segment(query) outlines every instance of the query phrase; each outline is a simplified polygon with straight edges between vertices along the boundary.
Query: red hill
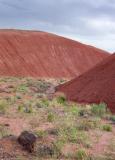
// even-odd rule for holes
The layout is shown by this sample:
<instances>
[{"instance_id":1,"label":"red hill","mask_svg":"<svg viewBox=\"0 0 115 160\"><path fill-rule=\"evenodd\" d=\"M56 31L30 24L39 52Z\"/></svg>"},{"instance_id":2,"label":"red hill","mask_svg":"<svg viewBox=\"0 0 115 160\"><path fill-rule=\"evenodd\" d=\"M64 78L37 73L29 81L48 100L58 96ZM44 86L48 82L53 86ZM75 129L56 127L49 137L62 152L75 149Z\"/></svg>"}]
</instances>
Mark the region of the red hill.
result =
<instances>
[{"instance_id":1,"label":"red hill","mask_svg":"<svg viewBox=\"0 0 115 160\"><path fill-rule=\"evenodd\" d=\"M84 103L96 103L105 102L111 110L115 113L115 54L112 55L104 60L103 62L97 65L93 68L87 72L71 81L61 86L57 87L57 90L65 93L68 99L74 101Z\"/></svg>"},{"instance_id":2,"label":"red hill","mask_svg":"<svg viewBox=\"0 0 115 160\"><path fill-rule=\"evenodd\" d=\"M64 77L65 78L69 78L77 76L86 71L108 56L109 54L106 52L102 50L86 45L80 43L75 41L71 40L55 35L49 33L33 31L8 30L0 30L0 75L7 76L26 76L41 77L60 78Z\"/></svg>"}]
</instances>

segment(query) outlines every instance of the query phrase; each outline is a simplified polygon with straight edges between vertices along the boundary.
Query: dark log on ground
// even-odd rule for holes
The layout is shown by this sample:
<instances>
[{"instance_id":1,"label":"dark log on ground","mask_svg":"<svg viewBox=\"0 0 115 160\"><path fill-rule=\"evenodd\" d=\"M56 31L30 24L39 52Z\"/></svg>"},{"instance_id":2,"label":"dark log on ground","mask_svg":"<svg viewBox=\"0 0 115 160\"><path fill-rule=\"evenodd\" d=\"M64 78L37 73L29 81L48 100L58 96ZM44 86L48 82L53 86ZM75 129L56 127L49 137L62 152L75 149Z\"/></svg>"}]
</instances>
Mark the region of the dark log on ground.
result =
<instances>
[{"instance_id":1,"label":"dark log on ground","mask_svg":"<svg viewBox=\"0 0 115 160\"><path fill-rule=\"evenodd\" d=\"M25 132L22 132L20 136L19 135L18 140L19 144L23 146L25 150L27 150L29 152L33 152L34 150L35 145L37 138L33 133L27 131L23 131Z\"/></svg>"}]
</instances>

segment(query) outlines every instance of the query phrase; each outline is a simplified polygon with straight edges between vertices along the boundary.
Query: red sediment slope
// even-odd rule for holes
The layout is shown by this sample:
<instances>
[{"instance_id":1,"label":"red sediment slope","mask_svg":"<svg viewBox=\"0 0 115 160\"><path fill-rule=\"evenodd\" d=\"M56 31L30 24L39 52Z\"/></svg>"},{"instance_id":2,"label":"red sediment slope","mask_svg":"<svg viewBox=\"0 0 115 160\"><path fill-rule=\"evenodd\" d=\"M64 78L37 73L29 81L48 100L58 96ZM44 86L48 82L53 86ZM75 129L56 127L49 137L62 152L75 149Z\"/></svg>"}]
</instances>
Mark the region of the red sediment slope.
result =
<instances>
[{"instance_id":1,"label":"red sediment slope","mask_svg":"<svg viewBox=\"0 0 115 160\"><path fill-rule=\"evenodd\" d=\"M65 78L70 78L75 77L83 73L102 60L108 56L109 54L106 52L97 48L82 44L78 42L52 34L44 32L31 31L11 30L0 30L0 75L5 76L23 76L40 77Z\"/></svg>"},{"instance_id":2,"label":"red sediment slope","mask_svg":"<svg viewBox=\"0 0 115 160\"><path fill-rule=\"evenodd\" d=\"M82 75L68 82L63 85L57 87L57 90L61 92L64 92L67 97L69 100L78 102L83 103L96 103L105 102L111 110L111 111L115 113L115 53L107 58L102 62L91 69Z\"/></svg>"}]
</instances>

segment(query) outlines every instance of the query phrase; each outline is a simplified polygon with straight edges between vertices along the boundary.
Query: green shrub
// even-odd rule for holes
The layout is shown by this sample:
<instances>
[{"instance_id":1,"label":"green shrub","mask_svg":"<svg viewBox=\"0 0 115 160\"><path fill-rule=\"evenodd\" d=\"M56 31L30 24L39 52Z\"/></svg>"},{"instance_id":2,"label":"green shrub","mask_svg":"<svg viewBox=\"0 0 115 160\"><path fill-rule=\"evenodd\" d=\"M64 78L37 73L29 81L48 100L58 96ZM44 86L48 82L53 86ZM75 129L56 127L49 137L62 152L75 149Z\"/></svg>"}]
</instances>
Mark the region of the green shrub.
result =
<instances>
[{"instance_id":1,"label":"green shrub","mask_svg":"<svg viewBox=\"0 0 115 160\"><path fill-rule=\"evenodd\" d=\"M92 121L94 128L96 128L100 127L101 118L99 117L95 117L90 121Z\"/></svg>"},{"instance_id":2,"label":"green shrub","mask_svg":"<svg viewBox=\"0 0 115 160\"><path fill-rule=\"evenodd\" d=\"M26 84L21 84L17 89L18 92L22 92L23 93L27 92L28 88L27 88Z\"/></svg>"},{"instance_id":3,"label":"green shrub","mask_svg":"<svg viewBox=\"0 0 115 160\"><path fill-rule=\"evenodd\" d=\"M0 138L6 137L6 136L10 135L10 133L8 129L6 127L2 125L0 125Z\"/></svg>"},{"instance_id":4,"label":"green shrub","mask_svg":"<svg viewBox=\"0 0 115 160\"><path fill-rule=\"evenodd\" d=\"M30 106L25 107L25 111L23 112L28 113L33 113L33 109L32 105L28 105Z\"/></svg>"},{"instance_id":5,"label":"green shrub","mask_svg":"<svg viewBox=\"0 0 115 160\"><path fill-rule=\"evenodd\" d=\"M10 98L9 96L8 102L11 106L12 105L16 103L16 97L15 96L11 96Z\"/></svg>"},{"instance_id":6,"label":"green shrub","mask_svg":"<svg viewBox=\"0 0 115 160\"><path fill-rule=\"evenodd\" d=\"M22 104L21 103L18 107L18 111L20 112L24 112L24 105Z\"/></svg>"},{"instance_id":7,"label":"green shrub","mask_svg":"<svg viewBox=\"0 0 115 160\"><path fill-rule=\"evenodd\" d=\"M94 127L94 123L91 121L84 119L86 120L83 120L79 123L78 128L80 130L88 131L89 129L93 129Z\"/></svg>"},{"instance_id":8,"label":"green shrub","mask_svg":"<svg viewBox=\"0 0 115 160\"><path fill-rule=\"evenodd\" d=\"M62 149L65 143L61 140L58 140L54 142L53 143L54 154L57 156L57 159L61 154Z\"/></svg>"},{"instance_id":9,"label":"green shrub","mask_svg":"<svg viewBox=\"0 0 115 160\"><path fill-rule=\"evenodd\" d=\"M76 153L76 160L87 160L88 155L87 154L86 150L84 149L79 149Z\"/></svg>"},{"instance_id":10,"label":"green shrub","mask_svg":"<svg viewBox=\"0 0 115 160\"><path fill-rule=\"evenodd\" d=\"M110 118L111 121L115 122L115 115L112 115Z\"/></svg>"},{"instance_id":11,"label":"green shrub","mask_svg":"<svg viewBox=\"0 0 115 160\"><path fill-rule=\"evenodd\" d=\"M48 107L49 105L49 101L46 99L42 99L41 104L43 104L44 107Z\"/></svg>"},{"instance_id":12,"label":"green shrub","mask_svg":"<svg viewBox=\"0 0 115 160\"><path fill-rule=\"evenodd\" d=\"M77 137L77 129L74 127L70 128L70 129L68 133L69 135L68 136L68 140L73 143L76 143Z\"/></svg>"},{"instance_id":13,"label":"green shrub","mask_svg":"<svg viewBox=\"0 0 115 160\"><path fill-rule=\"evenodd\" d=\"M49 83L42 80L40 81L39 82L37 86L41 91L42 92L46 91L50 85Z\"/></svg>"},{"instance_id":14,"label":"green shrub","mask_svg":"<svg viewBox=\"0 0 115 160\"><path fill-rule=\"evenodd\" d=\"M33 113L33 108L32 104L28 102L29 103L23 103L18 106L18 111L20 112L29 113Z\"/></svg>"},{"instance_id":15,"label":"green shrub","mask_svg":"<svg viewBox=\"0 0 115 160\"><path fill-rule=\"evenodd\" d=\"M8 105L6 101L4 100L0 100L0 112L1 114L5 114L8 108Z\"/></svg>"},{"instance_id":16,"label":"green shrub","mask_svg":"<svg viewBox=\"0 0 115 160\"><path fill-rule=\"evenodd\" d=\"M79 113L79 108L77 106L73 105L72 106L70 109L70 111L72 114L77 116Z\"/></svg>"},{"instance_id":17,"label":"green shrub","mask_svg":"<svg viewBox=\"0 0 115 160\"><path fill-rule=\"evenodd\" d=\"M82 144L84 146L88 146L86 145L90 143L88 135L83 131L78 131L77 134L77 138L76 143L78 144Z\"/></svg>"},{"instance_id":18,"label":"green shrub","mask_svg":"<svg viewBox=\"0 0 115 160\"><path fill-rule=\"evenodd\" d=\"M79 108L79 115L80 117L85 116L90 116L91 114L91 108L85 107L84 108L83 106Z\"/></svg>"},{"instance_id":19,"label":"green shrub","mask_svg":"<svg viewBox=\"0 0 115 160\"><path fill-rule=\"evenodd\" d=\"M87 131L91 129L94 129L100 127L100 120L102 120L98 117L94 117L94 118L85 119L81 119L77 126L78 129L81 130Z\"/></svg>"},{"instance_id":20,"label":"green shrub","mask_svg":"<svg viewBox=\"0 0 115 160\"><path fill-rule=\"evenodd\" d=\"M40 138L44 138L47 134L47 132L42 130L39 130L34 133Z\"/></svg>"},{"instance_id":21,"label":"green shrub","mask_svg":"<svg viewBox=\"0 0 115 160\"><path fill-rule=\"evenodd\" d=\"M113 131L112 130L112 129L111 125L107 124L106 124L104 125L103 126L103 130L109 132Z\"/></svg>"},{"instance_id":22,"label":"green shrub","mask_svg":"<svg viewBox=\"0 0 115 160\"><path fill-rule=\"evenodd\" d=\"M57 102L60 104L65 104L66 100L66 97L63 95L61 95L57 97Z\"/></svg>"},{"instance_id":23,"label":"green shrub","mask_svg":"<svg viewBox=\"0 0 115 160\"><path fill-rule=\"evenodd\" d=\"M53 122L55 117L53 113L49 113L47 117L48 122Z\"/></svg>"},{"instance_id":24,"label":"green shrub","mask_svg":"<svg viewBox=\"0 0 115 160\"><path fill-rule=\"evenodd\" d=\"M60 128L58 132L58 135L59 139L60 139L66 142L68 141L74 143L76 143L77 139L77 129L74 127L63 127L65 128Z\"/></svg>"},{"instance_id":25,"label":"green shrub","mask_svg":"<svg viewBox=\"0 0 115 160\"><path fill-rule=\"evenodd\" d=\"M93 104L91 109L92 113L96 116L103 117L105 114L107 110L107 108L106 104L102 103L98 104L97 106L97 104Z\"/></svg>"},{"instance_id":26,"label":"green shrub","mask_svg":"<svg viewBox=\"0 0 115 160\"><path fill-rule=\"evenodd\" d=\"M43 106L38 100L35 105L35 107L40 108L44 107Z\"/></svg>"}]
</instances>

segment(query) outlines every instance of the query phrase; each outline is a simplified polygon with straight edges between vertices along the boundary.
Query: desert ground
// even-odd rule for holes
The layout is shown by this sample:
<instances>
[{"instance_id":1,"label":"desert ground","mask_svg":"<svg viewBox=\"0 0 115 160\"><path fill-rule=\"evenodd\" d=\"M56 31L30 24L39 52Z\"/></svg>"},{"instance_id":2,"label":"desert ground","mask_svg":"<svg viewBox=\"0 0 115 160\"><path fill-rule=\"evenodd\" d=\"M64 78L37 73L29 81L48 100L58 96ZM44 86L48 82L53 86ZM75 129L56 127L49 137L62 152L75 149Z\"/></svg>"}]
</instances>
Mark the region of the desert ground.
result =
<instances>
[{"instance_id":1,"label":"desert ground","mask_svg":"<svg viewBox=\"0 0 115 160\"><path fill-rule=\"evenodd\" d=\"M63 160L115 160L115 115L111 113L107 107L105 103L88 105L84 104L80 104L73 102L67 101L66 96L61 93L55 93L55 86L63 83L68 80L60 79L57 80L53 79L47 79L47 80L35 78L23 78L5 77L1 77L0 80L0 160L54 160L56 159ZM36 135L37 139L34 149L32 153L28 152L25 148L18 143L17 138L24 131L28 131Z\"/></svg>"}]
</instances>

